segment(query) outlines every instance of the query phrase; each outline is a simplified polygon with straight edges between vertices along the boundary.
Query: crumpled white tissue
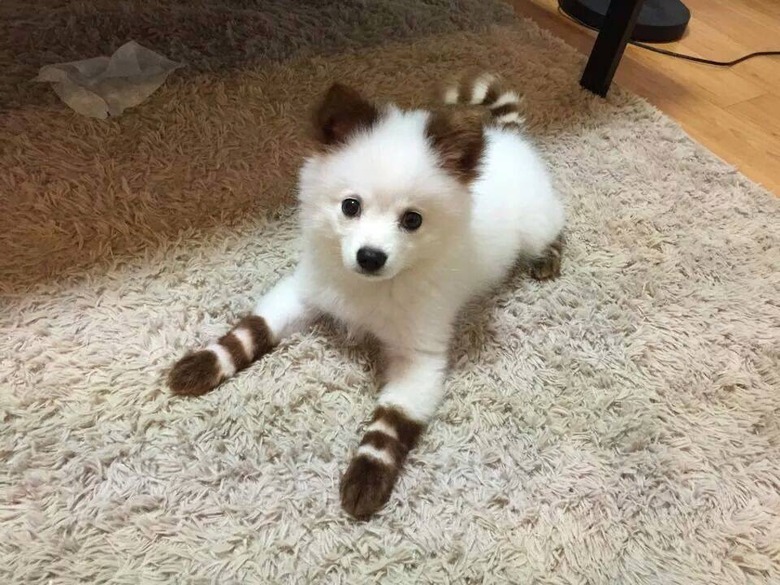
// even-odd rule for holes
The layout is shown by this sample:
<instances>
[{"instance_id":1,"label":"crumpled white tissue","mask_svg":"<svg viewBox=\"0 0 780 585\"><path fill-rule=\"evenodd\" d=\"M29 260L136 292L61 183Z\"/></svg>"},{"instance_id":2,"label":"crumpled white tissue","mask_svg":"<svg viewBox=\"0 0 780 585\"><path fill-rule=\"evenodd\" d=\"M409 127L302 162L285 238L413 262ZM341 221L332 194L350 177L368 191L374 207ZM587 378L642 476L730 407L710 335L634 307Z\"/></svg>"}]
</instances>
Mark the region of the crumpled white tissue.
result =
<instances>
[{"instance_id":1,"label":"crumpled white tissue","mask_svg":"<svg viewBox=\"0 0 780 585\"><path fill-rule=\"evenodd\" d=\"M103 119L109 116L119 116L125 109L139 105L161 86L171 72L183 65L140 45L133 40L122 45L111 57L102 56L84 60L43 66L34 81L52 83L55 91L64 102L75 111L86 116Z\"/></svg>"}]
</instances>

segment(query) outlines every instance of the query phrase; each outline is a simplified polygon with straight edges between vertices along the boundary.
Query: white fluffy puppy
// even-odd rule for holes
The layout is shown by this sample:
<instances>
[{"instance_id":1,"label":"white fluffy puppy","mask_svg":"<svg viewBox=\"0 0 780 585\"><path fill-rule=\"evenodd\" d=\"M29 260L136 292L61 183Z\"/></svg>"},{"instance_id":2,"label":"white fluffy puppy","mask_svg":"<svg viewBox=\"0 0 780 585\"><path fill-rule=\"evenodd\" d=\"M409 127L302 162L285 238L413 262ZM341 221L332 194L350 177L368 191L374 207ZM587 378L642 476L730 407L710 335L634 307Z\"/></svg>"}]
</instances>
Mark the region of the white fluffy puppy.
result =
<instances>
[{"instance_id":1,"label":"white fluffy puppy","mask_svg":"<svg viewBox=\"0 0 780 585\"><path fill-rule=\"evenodd\" d=\"M466 302L503 280L521 256L530 260L531 274L537 278L555 277L559 272L565 212L540 158L522 134L518 94L503 89L493 76L481 75L448 88L443 95L444 106L434 110L403 110L393 105L378 107L349 87L333 84L315 111L315 133L322 148L305 161L300 173L299 194L303 252L296 270L261 297L254 311L214 344L182 358L170 372L169 385L176 394L196 395L206 392L271 350L281 339L303 328L319 315L329 315L353 330L370 333L380 341L387 357L386 381L371 422L340 484L343 509L359 519L372 515L388 500L403 462L442 399L448 351L456 318Z\"/></svg>"}]
</instances>

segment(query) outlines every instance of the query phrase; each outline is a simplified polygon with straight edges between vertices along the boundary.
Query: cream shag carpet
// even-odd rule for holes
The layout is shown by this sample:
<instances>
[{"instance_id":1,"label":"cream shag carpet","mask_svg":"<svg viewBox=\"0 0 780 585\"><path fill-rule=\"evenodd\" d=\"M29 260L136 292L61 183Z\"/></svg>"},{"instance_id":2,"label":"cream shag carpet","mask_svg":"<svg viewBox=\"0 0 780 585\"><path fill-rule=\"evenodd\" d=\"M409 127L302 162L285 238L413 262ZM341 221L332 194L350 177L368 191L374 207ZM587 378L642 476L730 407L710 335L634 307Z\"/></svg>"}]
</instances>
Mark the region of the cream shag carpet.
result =
<instances>
[{"instance_id":1,"label":"cream shag carpet","mask_svg":"<svg viewBox=\"0 0 780 585\"><path fill-rule=\"evenodd\" d=\"M0 8L0 100L0 386L0 583L779 583L780 567L780 203L686 137L675 124L644 102L618 89L604 102L577 87L583 57L496 2L481 0L354 0L339 3L243 0L66 2L5 0ZM349 345L324 327L292 340L274 354L205 398L173 399L162 386L164 372L182 352L219 334L295 261L294 172L306 148L302 111L334 77L363 87L372 95L419 102L434 80L466 67L481 66L505 75L527 95L529 130L545 153L570 209L569 247L561 280L542 285L518 276L472 311L453 350L453 368L441 413L412 457L388 508L368 523L352 523L338 508L337 481L374 401L372 351ZM42 64L109 53L130 38L188 64L147 102L116 120L94 122L71 113L48 88L27 82Z\"/></svg>"}]
</instances>

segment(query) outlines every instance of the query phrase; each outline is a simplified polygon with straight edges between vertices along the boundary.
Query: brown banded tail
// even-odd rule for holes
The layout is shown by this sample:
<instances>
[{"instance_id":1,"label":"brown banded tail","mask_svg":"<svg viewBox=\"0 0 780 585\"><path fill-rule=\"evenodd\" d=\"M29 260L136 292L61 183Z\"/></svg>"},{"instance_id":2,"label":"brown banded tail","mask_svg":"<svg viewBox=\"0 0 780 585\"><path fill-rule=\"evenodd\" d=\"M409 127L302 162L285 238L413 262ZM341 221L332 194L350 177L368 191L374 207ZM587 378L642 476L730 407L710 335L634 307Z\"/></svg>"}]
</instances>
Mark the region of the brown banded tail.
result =
<instances>
[{"instance_id":1,"label":"brown banded tail","mask_svg":"<svg viewBox=\"0 0 780 585\"><path fill-rule=\"evenodd\" d=\"M489 73L464 75L459 81L445 86L442 97L445 104L454 105L458 104L463 105L484 106L490 111L493 122L498 125L519 127L523 125L524 119L520 113L522 99L516 92L505 87L498 76Z\"/></svg>"}]
</instances>

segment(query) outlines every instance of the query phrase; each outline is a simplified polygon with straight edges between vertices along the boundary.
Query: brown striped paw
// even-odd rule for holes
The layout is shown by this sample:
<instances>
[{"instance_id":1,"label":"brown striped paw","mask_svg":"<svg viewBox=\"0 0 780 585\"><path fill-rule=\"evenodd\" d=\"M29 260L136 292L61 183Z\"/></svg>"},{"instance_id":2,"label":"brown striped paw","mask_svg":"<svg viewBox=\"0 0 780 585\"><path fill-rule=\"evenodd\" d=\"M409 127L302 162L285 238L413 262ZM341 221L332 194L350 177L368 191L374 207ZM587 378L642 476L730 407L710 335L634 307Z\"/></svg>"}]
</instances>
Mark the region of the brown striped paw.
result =
<instances>
[{"instance_id":1,"label":"brown striped paw","mask_svg":"<svg viewBox=\"0 0 780 585\"><path fill-rule=\"evenodd\" d=\"M352 516L358 519L366 519L383 507L390 497L398 475L398 469L393 465L389 465L385 462L365 455L360 454L352 460L342 479L340 488L341 502L343 509Z\"/></svg>"},{"instance_id":2,"label":"brown striped paw","mask_svg":"<svg viewBox=\"0 0 780 585\"><path fill-rule=\"evenodd\" d=\"M423 429L423 424L410 419L401 411L391 407L380 406L376 409L355 456L342 479L340 488L342 508L357 519L367 518L377 511L388 501L404 461L410 449L414 447Z\"/></svg>"},{"instance_id":3,"label":"brown striped paw","mask_svg":"<svg viewBox=\"0 0 780 585\"><path fill-rule=\"evenodd\" d=\"M270 351L275 346L271 333L264 319L259 316L252 315L242 318L233 329L207 348L188 355L175 364L168 377L168 384L174 394L194 396L201 395L215 388L222 381L230 377Z\"/></svg>"},{"instance_id":4,"label":"brown striped paw","mask_svg":"<svg viewBox=\"0 0 780 585\"><path fill-rule=\"evenodd\" d=\"M561 275L561 262L563 247L563 239L560 235L547 249L541 257L532 261L529 268L530 275L535 279L540 281L554 279Z\"/></svg>"},{"instance_id":5,"label":"brown striped paw","mask_svg":"<svg viewBox=\"0 0 780 585\"><path fill-rule=\"evenodd\" d=\"M168 377L168 384L172 392L179 395L195 396L204 394L217 386L222 379L221 369L217 355L209 350L201 350L184 357L175 364Z\"/></svg>"}]
</instances>

